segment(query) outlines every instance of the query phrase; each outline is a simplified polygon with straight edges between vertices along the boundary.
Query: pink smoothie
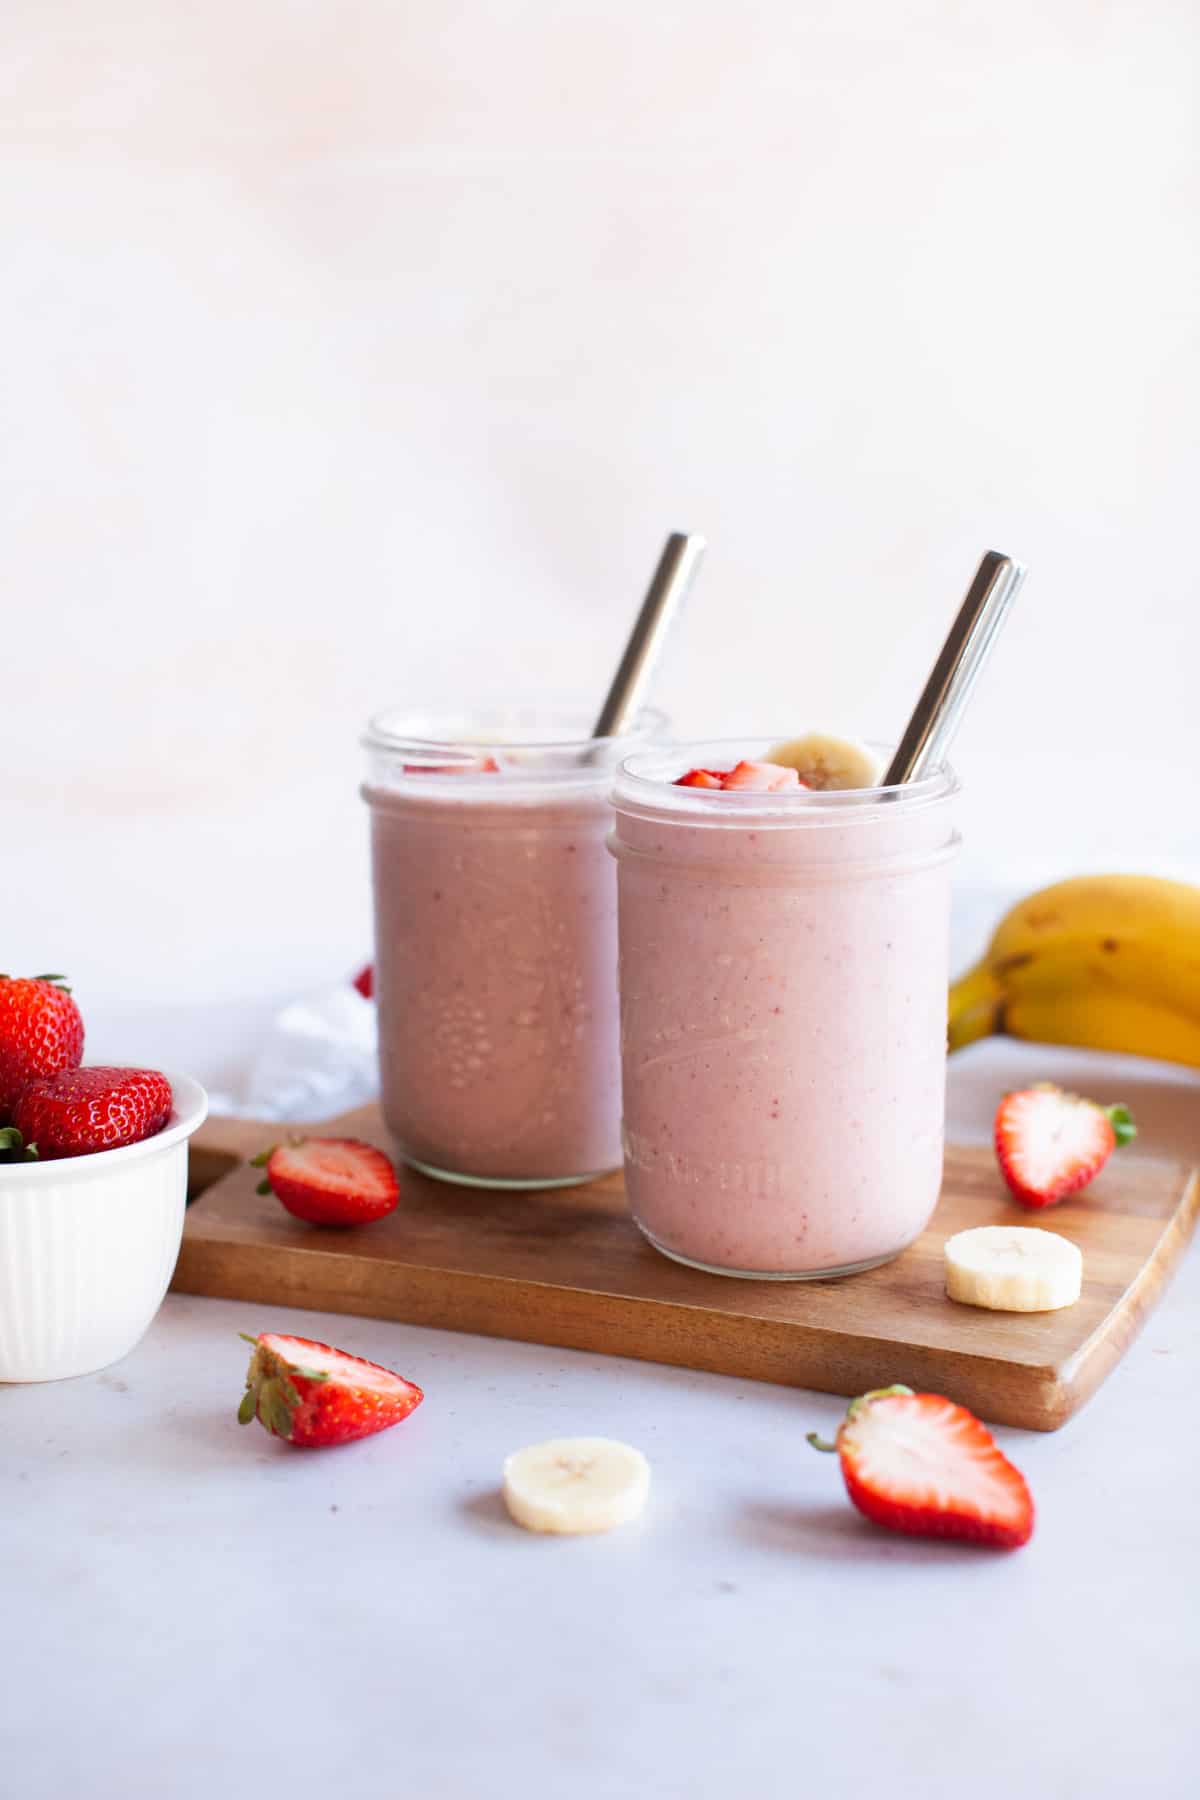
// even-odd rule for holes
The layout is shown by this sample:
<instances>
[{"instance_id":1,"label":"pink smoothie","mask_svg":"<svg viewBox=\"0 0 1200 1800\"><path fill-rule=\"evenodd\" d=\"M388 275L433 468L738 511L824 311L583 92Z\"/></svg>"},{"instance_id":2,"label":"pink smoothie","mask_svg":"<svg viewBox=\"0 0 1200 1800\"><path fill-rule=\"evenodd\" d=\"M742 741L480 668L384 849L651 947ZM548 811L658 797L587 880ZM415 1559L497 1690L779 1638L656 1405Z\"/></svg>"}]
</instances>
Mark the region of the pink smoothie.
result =
<instances>
[{"instance_id":1,"label":"pink smoothie","mask_svg":"<svg viewBox=\"0 0 1200 1800\"><path fill-rule=\"evenodd\" d=\"M619 868L625 1179L634 1216L653 1244L672 1255L723 1272L792 1277L848 1272L886 1260L913 1241L928 1221L940 1189L943 1148L952 776L936 774L889 802L874 793L723 793L671 787L669 781L689 766L722 767L765 748L708 744L632 758L617 783L615 847Z\"/></svg>"},{"instance_id":2,"label":"pink smoothie","mask_svg":"<svg viewBox=\"0 0 1200 1800\"><path fill-rule=\"evenodd\" d=\"M567 767L546 773L529 766L492 773L410 774L377 766L365 790L371 814L382 1100L387 1123L407 1158L434 1172L499 1184L551 1183L582 1178L619 1165L621 1155L615 872L604 843L611 824L611 765L583 769L576 753Z\"/></svg>"}]
</instances>

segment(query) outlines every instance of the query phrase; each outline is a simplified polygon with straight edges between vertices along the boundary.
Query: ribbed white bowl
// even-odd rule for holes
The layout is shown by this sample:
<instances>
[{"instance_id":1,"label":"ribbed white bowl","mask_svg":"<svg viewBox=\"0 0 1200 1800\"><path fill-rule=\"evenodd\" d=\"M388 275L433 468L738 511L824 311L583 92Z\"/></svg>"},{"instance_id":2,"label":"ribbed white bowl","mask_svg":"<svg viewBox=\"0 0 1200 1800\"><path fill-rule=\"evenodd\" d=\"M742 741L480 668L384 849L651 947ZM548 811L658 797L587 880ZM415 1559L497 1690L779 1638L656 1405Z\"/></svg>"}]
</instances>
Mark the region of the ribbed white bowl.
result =
<instances>
[{"instance_id":1,"label":"ribbed white bowl","mask_svg":"<svg viewBox=\"0 0 1200 1800\"><path fill-rule=\"evenodd\" d=\"M185 1210L188 1140L207 1114L207 1098L201 1086L187 1077L170 1076L175 1107L163 1132L133 1145L81 1157L22 1164L0 1164L0 1382L37 1382L81 1375L104 1367L127 1354L143 1336L163 1300L178 1256Z\"/></svg>"}]
</instances>

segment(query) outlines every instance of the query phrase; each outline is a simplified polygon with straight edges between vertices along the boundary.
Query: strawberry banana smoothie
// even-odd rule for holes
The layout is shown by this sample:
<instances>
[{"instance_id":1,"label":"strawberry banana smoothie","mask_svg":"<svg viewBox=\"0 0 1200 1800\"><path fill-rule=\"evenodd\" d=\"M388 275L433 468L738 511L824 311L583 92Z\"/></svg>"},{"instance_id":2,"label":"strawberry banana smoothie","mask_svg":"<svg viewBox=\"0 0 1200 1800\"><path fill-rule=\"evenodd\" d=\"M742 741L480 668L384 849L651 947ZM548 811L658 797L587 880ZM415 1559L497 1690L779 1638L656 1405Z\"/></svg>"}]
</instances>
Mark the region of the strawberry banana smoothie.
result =
<instances>
[{"instance_id":1,"label":"strawberry banana smoothie","mask_svg":"<svg viewBox=\"0 0 1200 1800\"><path fill-rule=\"evenodd\" d=\"M478 720L419 725L383 718L374 722L367 737L375 916L375 951L382 1096L385 1117L406 1158L430 1174L484 1185L527 1186L577 1181L619 1165L621 1159L615 871L605 845L612 818L609 800L615 762L627 742L587 743L573 719L569 742L537 744L538 724L489 727L501 743L480 743Z\"/></svg>"},{"instance_id":2,"label":"strawberry banana smoothie","mask_svg":"<svg viewBox=\"0 0 1200 1800\"><path fill-rule=\"evenodd\" d=\"M850 1273L888 1260L909 1244L927 1224L940 1191L943 1151L950 860L956 843L948 814L956 783L947 769L902 788L819 792L761 773L763 747L710 744L637 754L623 764L616 786L625 1163L631 1211L651 1243L674 1258L718 1272L784 1279Z\"/></svg>"}]
</instances>

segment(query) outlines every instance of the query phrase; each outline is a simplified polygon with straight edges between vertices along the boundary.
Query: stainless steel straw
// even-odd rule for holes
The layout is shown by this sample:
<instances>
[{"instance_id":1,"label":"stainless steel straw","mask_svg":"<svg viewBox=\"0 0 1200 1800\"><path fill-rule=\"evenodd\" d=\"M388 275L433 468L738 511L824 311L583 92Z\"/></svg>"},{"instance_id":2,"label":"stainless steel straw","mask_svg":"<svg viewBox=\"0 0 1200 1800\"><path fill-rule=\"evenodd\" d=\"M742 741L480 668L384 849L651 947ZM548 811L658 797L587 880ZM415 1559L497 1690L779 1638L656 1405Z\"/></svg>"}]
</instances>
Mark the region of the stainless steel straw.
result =
<instances>
[{"instance_id":1,"label":"stainless steel straw","mask_svg":"<svg viewBox=\"0 0 1200 1800\"><path fill-rule=\"evenodd\" d=\"M1002 553L990 551L985 554L923 690L881 785L892 786L909 783L944 761L971 694L1000 629L1026 575L1025 567Z\"/></svg>"},{"instance_id":2,"label":"stainless steel straw","mask_svg":"<svg viewBox=\"0 0 1200 1800\"><path fill-rule=\"evenodd\" d=\"M667 541L592 734L595 739L620 735L634 719L666 634L667 626L691 585L707 546L704 537L694 534L672 533Z\"/></svg>"}]
</instances>

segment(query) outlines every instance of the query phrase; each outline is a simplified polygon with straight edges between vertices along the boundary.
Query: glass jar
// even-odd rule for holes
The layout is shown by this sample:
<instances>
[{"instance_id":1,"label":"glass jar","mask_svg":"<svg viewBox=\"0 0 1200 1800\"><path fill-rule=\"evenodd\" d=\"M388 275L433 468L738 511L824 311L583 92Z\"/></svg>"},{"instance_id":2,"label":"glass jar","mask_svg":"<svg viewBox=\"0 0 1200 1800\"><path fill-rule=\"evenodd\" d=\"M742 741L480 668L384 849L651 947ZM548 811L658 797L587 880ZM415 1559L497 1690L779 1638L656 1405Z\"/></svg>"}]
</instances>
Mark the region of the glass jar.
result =
<instances>
[{"instance_id":1,"label":"glass jar","mask_svg":"<svg viewBox=\"0 0 1200 1800\"><path fill-rule=\"evenodd\" d=\"M631 738L591 740L581 715L515 708L437 718L385 713L372 721L366 737L374 896L376 993L383 1112L404 1157L429 1175L482 1186L533 1187L584 1181L620 1165L620 1106L615 873L606 849L613 771ZM657 736L663 719L647 712L631 736Z\"/></svg>"},{"instance_id":2,"label":"glass jar","mask_svg":"<svg viewBox=\"0 0 1200 1800\"><path fill-rule=\"evenodd\" d=\"M634 1218L653 1245L675 1259L712 1272L783 1280L849 1274L889 1260L920 1235L939 1196L943 1161L950 862L957 844L950 815L957 784L948 767L901 788L840 791L724 792L671 785L689 767L719 768L766 757L767 741L696 744L636 754L622 764L616 783L613 848L618 864L625 1179Z\"/></svg>"}]
</instances>

